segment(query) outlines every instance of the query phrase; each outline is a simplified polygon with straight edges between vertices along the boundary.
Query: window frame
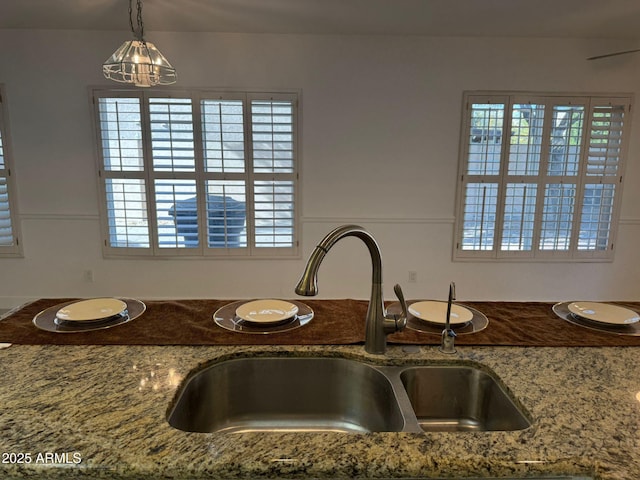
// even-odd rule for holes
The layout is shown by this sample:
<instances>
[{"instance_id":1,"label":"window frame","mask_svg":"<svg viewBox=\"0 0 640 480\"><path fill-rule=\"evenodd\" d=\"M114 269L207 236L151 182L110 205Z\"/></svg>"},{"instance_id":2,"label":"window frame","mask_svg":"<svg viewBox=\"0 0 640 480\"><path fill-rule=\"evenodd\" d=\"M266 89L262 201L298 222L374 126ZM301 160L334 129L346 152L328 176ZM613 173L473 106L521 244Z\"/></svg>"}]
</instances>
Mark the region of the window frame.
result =
<instances>
[{"instance_id":1,"label":"window frame","mask_svg":"<svg viewBox=\"0 0 640 480\"><path fill-rule=\"evenodd\" d=\"M562 93L502 91L467 91L463 94L456 192L453 253L453 261L560 262L613 262L620 214L634 100L634 94ZM592 134L594 108L606 106L624 106L624 119L622 123L622 137L616 174L599 184L613 183L615 187L606 249L579 249L577 243L582 216L584 186L599 183L590 180L586 173L590 139ZM510 132L509 136L501 134L499 155L500 166L498 175L468 175L468 168L472 121L472 104L504 104L502 132ZM566 105L567 101L571 105L584 105L584 115L578 162L578 173L574 176L550 175L547 170L549 154L545 149L550 147L551 116L554 112L550 105ZM546 106L541 136L539 169L536 175L515 175L507 173L510 151L510 138L513 133L513 105L528 103ZM463 249L466 186L473 180L488 182L489 177L497 186L497 196L492 249ZM532 243L531 250L503 250L503 236L505 212L505 197L508 184L514 185L516 179L522 182L537 184ZM544 188L552 178L562 185L569 181L575 184L571 230L568 249L540 249L541 226L545 196Z\"/></svg>"},{"instance_id":2,"label":"window frame","mask_svg":"<svg viewBox=\"0 0 640 480\"><path fill-rule=\"evenodd\" d=\"M108 258L139 258L252 259L300 259L300 180L301 162L300 145L301 131L301 92L295 89L279 90L202 89L158 88L147 90L124 88L91 87L89 91L93 119L100 212L100 221L103 257ZM191 98L195 163L195 172L168 171L164 172L153 168L150 121L149 98ZM99 98L140 98L141 116L143 171L105 171L101 143ZM243 100L244 173L206 171L202 131L201 100ZM293 162L292 173L257 173L253 171L254 150L251 135L253 124L251 117L252 100L280 101L290 101L292 106L292 138ZM158 238L158 221L154 181L158 179L194 179L197 200L199 243L197 247L161 247ZM146 215L148 221L149 247L120 247L110 245L109 222L107 203L106 178L139 179L145 181ZM239 180L245 181L245 216L246 246L236 247L210 247L207 243L206 189L208 180L228 181ZM257 177L275 181L286 179L292 182L292 245L287 247L256 247L254 181Z\"/></svg>"},{"instance_id":3,"label":"window frame","mask_svg":"<svg viewBox=\"0 0 640 480\"><path fill-rule=\"evenodd\" d=\"M11 135L8 116L7 96L5 90L4 85L0 83L0 139L3 155L2 154L4 167L0 166L0 179L6 180L7 192L7 200L9 212L9 223L13 240L11 245L4 245L0 244L0 258L19 258L24 257L22 246L16 195L16 185L13 161L14 157L12 148Z\"/></svg>"}]
</instances>

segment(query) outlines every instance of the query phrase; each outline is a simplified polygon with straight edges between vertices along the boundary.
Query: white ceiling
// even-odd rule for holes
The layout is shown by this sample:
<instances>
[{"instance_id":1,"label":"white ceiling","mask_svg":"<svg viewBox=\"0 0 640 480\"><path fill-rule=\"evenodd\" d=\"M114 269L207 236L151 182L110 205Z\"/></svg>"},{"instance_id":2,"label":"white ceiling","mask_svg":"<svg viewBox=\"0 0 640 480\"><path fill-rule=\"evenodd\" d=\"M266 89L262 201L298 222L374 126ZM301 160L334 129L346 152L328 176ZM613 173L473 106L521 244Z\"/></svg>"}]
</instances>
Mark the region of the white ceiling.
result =
<instances>
[{"instance_id":1,"label":"white ceiling","mask_svg":"<svg viewBox=\"0 0 640 480\"><path fill-rule=\"evenodd\" d=\"M352 34L408 34L442 36L504 36L640 39L640 0L145 0L143 14L145 29L149 31L275 33ZM0 0L0 28L42 29L128 30L128 0Z\"/></svg>"}]
</instances>

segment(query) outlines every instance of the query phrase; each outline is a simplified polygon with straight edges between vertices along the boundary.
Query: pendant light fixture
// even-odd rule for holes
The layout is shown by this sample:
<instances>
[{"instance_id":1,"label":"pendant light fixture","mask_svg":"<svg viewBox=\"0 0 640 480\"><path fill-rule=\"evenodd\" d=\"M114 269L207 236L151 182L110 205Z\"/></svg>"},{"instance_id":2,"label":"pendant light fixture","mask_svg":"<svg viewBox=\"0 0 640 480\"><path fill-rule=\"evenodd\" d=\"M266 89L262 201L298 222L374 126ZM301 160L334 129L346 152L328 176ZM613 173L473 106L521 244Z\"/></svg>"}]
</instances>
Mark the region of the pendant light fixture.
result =
<instances>
[{"instance_id":1,"label":"pendant light fixture","mask_svg":"<svg viewBox=\"0 0 640 480\"><path fill-rule=\"evenodd\" d=\"M134 39L125 42L114 52L112 56L103 63L103 73L106 78L123 83L130 83L140 87L150 87L156 85L168 85L176 82L176 71L172 66L153 44L144 40L144 28L142 18L142 0L136 0L137 14L137 28L134 28L132 4L133 0L129 0L129 22Z\"/></svg>"}]
</instances>

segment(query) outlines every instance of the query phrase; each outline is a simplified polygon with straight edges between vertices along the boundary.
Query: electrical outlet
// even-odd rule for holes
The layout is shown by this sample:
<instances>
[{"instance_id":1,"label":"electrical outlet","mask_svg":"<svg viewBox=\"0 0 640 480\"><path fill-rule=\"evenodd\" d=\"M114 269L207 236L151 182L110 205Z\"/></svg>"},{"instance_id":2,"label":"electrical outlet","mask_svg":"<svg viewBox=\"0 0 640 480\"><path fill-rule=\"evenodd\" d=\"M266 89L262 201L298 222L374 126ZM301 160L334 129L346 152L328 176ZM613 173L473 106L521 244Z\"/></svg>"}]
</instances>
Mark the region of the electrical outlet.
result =
<instances>
[{"instance_id":1,"label":"electrical outlet","mask_svg":"<svg viewBox=\"0 0 640 480\"><path fill-rule=\"evenodd\" d=\"M417 275L418 277L417 271L409 271L408 274L408 282L411 283L416 283L417 281Z\"/></svg>"},{"instance_id":2,"label":"electrical outlet","mask_svg":"<svg viewBox=\"0 0 640 480\"><path fill-rule=\"evenodd\" d=\"M84 270L83 275L84 281L90 283L94 282L94 274L93 270L88 269L90 270Z\"/></svg>"}]
</instances>

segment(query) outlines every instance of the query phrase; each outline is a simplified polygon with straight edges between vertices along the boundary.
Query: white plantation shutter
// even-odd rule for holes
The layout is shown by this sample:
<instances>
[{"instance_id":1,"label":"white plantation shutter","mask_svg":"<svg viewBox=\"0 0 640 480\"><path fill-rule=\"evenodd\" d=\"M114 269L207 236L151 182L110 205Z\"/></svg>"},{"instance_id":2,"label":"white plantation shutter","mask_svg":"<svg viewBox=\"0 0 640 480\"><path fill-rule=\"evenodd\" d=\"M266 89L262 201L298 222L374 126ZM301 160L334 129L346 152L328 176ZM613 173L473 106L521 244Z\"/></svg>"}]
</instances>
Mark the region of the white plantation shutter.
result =
<instances>
[{"instance_id":1,"label":"white plantation shutter","mask_svg":"<svg viewBox=\"0 0 640 480\"><path fill-rule=\"evenodd\" d=\"M589 256L602 256L603 252L612 249L613 237L612 223L617 220L618 200L622 177L623 133L628 122L628 105L621 103L615 99L592 102L588 128L586 168L583 173L584 186L581 197L579 234L577 247L581 254Z\"/></svg>"},{"instance_id":2,"label":"white plantation shutter","mask_svg":"<svg viewBox=\"0 0 640 480\"><path fill-rule=\"evenodd\" d=\"M104 210L107 221L104 249L106 255L143 255L266 256L295 255L297 251L296 211L294 207L297 195L297 94L274 94L195 91L170 93L155 90L151 92L130 92L94 91L98 127L100 170L106 203Z\"/></svg>"},{"instance_id":3,"label":"white plantation shutter","mask_svg":"<svg viewBox=\"0 0 640 480\"><path fill-rule=\"evenodd\" d=\"M5 95L2 85L0 85L0 256L21 256L22 252L19 237L19 232L15 210L15 199L13 195L14 186L11 165L11 160L8 130L7 114L4 101Z\"/></svg>"},{"instance_id":4,"label":"white plantation shutter","mask_svg":"<svg viewBox=\"0 0 640 480\"><path fill-rule=\"evenodd\" d=\"M206 247L215 254L226 255L228 251L237 254L250 254L253 235L253 225L248 214L251 210L249 191L250 172L247 154L247 132L251 130L248 120L245 94L228 93L215 96L201 97L200 103L202 124L205 188L206 195L204 209Z\"/></svg>"},{"instance_id":5,"label":"white plantation shutter","mask_svg":"<svg viewBox=\"0 0 640 480\"><path fill-rule=\"evenodd\" d=\"M296 111L295 99L291 97L281 96L267 99L253 98L250 103L251 111L251 141L253 156L253 196L255 235L254 244L256 248L277 251L283 249L285 253L295 243L295 151L296 141L295 137Z\"/></svg>"},{"instance_id":6,"label":"white plantation shutter","mask_svg":"<svg viewBox=\"0 0 640 480\"><path fill-rule=\"evenodd\" d=\"M12 246L14 242L11 217L11 213L8 195L8 190L7 179L1 176L0 177L0 246Z\"/></svg>"},{"instance_id":7,"label":"white plantation shutter","mask_svg":"<svg viewBox=\"0 0 640 480\"><path fill-rule=\"evenodd\" d=\"M149 251L151 246L151 238L149 226L148 185L144 162L142 100L140 95L126 96L122 94L117 96L101 97L95 98L94 103L97 107L97 123L100 156L99 171L101 179L102 194L104 199L103 231L105 232L104 247L105 252L114 251L123 254L143 254Z\"/></svg>"},{"instance_id":8,"label":"white plantation shutter","mask_svg":"<svg viewBox=\"0 0 640 480\"><path fill-rule=\"evenodd\" d=\"M576 184L568 183L553 183L545 185L543 205L541 211L542 218L540 232L539 250L544 251L568 251L571 246L571 233L574 220L574 209L576 190Z\"/></svg>"},{"instance_id":9,"label":"white plantation shutter","mask_svg":"<svg viewBox=\"0 0 640 480\"><path fill-rule=\"evenodd\" d=\"M154 201L158 243L159 249L182 248L197 248L200 244L197 211L198 211L196 185L195 179L156 179L154 181L155 196ZM187 224L182 228L180 223ZM180 220L175 223L174 218Z\"/></svg>"},{"instance_id":10,"label":"white plantation shutter","mask_svg":"<svg viewBox=\"0 0 640 480\"><path fill-rule=\"evenodd\" d=\"M206 205L207 219L207 241L209 247L220 248L244 248L248 246L247 237L246 198L247 183L243 180L209 180L206 185L207 197Z\"/></svg>"},{"instance_id":11,"label":"white plantation shutter","mask_svg":"<svg viewBox=\"0 0 640 480\"><path fill-rule=\"evenodd\" d=\"M504 215L502 235L502 250L507 251L531 251L532 245L535 228L535 211L538 186L536 183L526 183L507 183L505 190Z\"/></svg>"},{"instance_id":12,"label":"white plantation shutter","mask_svg":"<svg viewBox=\"0 0 640 480\"><path fill-rule=\"evenodd\" d=\"M245 173L246 169L245 160L245 136L244 103L241 98L227 96L226 98L210 99L202 99L201 104L201 109L203 145L206 172L218 173Z\"/></svg>"},{"instance_id":13,"label":"white plantation shutter","mask_svg":"<svg viewBox=\"0 0 640 480\"><path fill-rule=\"evenodd\" d=\"M261 248L289 247L293 244L294 236L293 206L294 202L294 186L292 181L255 181L254 186L254 203L256 232L255 237L255 246Z\"/></svg>"},{"instance_id":14,"label":"white plantation shutter","mask_svg":"<svg viewBox=\"0 0 640 480\"><path fill-rule=\"evenodd\" d=\"M152 162L154 172L195 172L195 148L193 110L191 98L149 98L148 103Z\"/></svg>"},{"instance_id":15,"label":"white plantation shutter","mask_svg":"<svg viewBox=\"0 0 640 480\"><path fill-rule=\"evenodd\" d=\"M630 98L566 97L550 95L478 95L466 94L465 99L465 118L462 136L455 246L455 259L527 259L566 260L611 259L619 208L624 154L629 123Z\"/></svg>"},{"instance_id":16,"label":"white plantation shutter","mask_svg":"<svg viewBox=\"0 0 640 480\"><path fill-rule=\"evenodd\" d=\"M104 183L106 199L106 207L108 218L108 241L110 247L143 249L150 247L150 239L147 208L146 189L145 181L140 179L121 178L105 178Z\"/></svg>"},{"instance_id":17,"label":"white plantation shutter","mask_svg":"<svg viewBox=\"0 0 640 480\"><path fill-rule=\"evenodd\" d=\"M484 182L480 183L466 183L463 216L464 235L459 245L462 250L477 251L492 251L494 247L494 234L496 227L495 221L498 190L498 184L490 182Z\"/></svg>"},{"instance_id":18,"label":"white plantation shutter","mask_svg":"<svg viewBox=\"0 0 640 480\"><path fill-rule=\"evenodd\" d=\"M153 179L152 185L153 197L152 203L154 212L157 253L178 255L194 249L201 250L199 232L196 169L196 164L193 103L191 98L181 96L175 97L163 97L153 96L144 101L149 120L150 146L149 151L151 159L150 175Z\"/></svg>"},{"instance_id":19,"label":"white plantation shutter","mask_svg":"<svg viewBox=\"0 0 640 480\"><path fill-rule=\"evenodd\" d=\"M587 169L586 176L614 177L618 174L622 151L622 137L626 110L625 105L608 104L597 104L592 107L591 113L588 144Z\"/></svg>"},{"instance_id":20,"label":"white plantation shutter","mask_svg":"<svg viewBox=\"0 0 640 480\"><path fill-rule=\"evenodd\" d=\"M293 100L283 100L271 99L267 100L251 100L251 119L254 173L294 173L294 124L295 120L294 111L295 106Z\"/></svg>"}]
</instances>

